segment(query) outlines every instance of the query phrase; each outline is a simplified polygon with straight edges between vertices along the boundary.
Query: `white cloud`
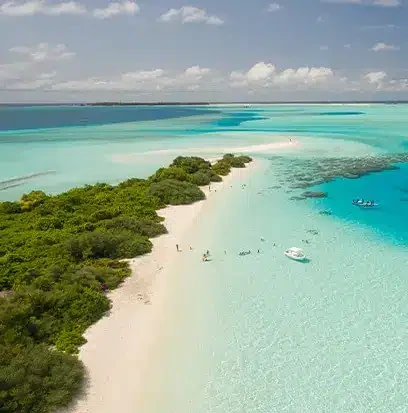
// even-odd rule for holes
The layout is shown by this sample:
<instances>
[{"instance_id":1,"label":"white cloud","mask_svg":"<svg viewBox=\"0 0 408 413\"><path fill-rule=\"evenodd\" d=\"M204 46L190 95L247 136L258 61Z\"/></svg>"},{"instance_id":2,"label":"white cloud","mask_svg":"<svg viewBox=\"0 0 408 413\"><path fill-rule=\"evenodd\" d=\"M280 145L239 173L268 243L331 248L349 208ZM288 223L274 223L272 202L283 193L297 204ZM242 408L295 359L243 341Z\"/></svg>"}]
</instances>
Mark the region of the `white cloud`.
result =
<instances>
[{"instance_id":1,"label":"white cloud","mask_svg":"<svg viewBox=\"0 0 408 413\"><path fill-rule=\"evenodd\" d=\"M86 13L86 8L82 5L77 2L72 1L53 5L44 11L45 14L52 15L56 16L66 14L77 15Z\"/></svg>"},{"instance_id":2,"label":"white cloud","mask_svg":"<svg viewBox=\"0 0 408 413\"><path fill-rule=\"evenodd\" d=\"M56 3L52 3L46 0L31 0L23 2L17 2L13 0L11 1L7 1L0 6L0 15L15 16L13 17L29 16L39 14L54 16L64 15L77 15L86 13L86 8L78 2L72 1Z\"/></svg>"},{"instance_id":3,"label":"white cloud","mask_svg":"<svg viewBox=\"0 0 408 413\"><path fill-rule=\"evenodd\" d=\"M5 86L8 82L19 79L22 75L27 69L29 65L25 62L16 62L18 63L14 63L0 64L0 86Z\"/></svg>"},{"instance_id":4,"label":"white cloud","mask_svg":"<svg viewBox=\"0 0 408 413\"><path fill-rule=\"evenodd\" d=\"M39 75L39 79L43 79L41 80L48 79L52 79L56 77L57 73L56 71L52 71L54 72L42 73Z\"/></svg>"},{"instance_id":5,"label":"white cloud","mask_svg":"<svg viewBox=\"0 0 408 413\"><path fill-rule=\"evenodd\" d=\"M7 90L33 90L44 89L54 84L57 73L51 66L55 65L55 61L51 60L55 57L60 56L67 51L61 47L55 47L50 49L54 52L48 54L49 59L47 60L45 55L38 56L37 52L37 48L28 48L20 46L12 49L21 54L26 58L24 61L0 65L0 88Z\"/></svg>"},{"instance_id":6,"label":"white cloud","mask_svg":"<svg viewBox=\"0 0 408 413\"><path fill-rule=\"evenodd\" d=\"M50 87L54 90L62 90L85 91L91 90L122 91L161 91L184 90L192 91L200 89L200 83L206 79L208 86L214 79L208 76L213 72L208 68L202 68L199 66L192 66L180 72L173 73L167 72L162 69L143 70L131 72L127 72L112 78L107 78L93 77L83 80L75 80L56 83Z\"/></svg>"},{"instance_id":7,"label":"white cloud","mask_svg":"<svg viewBox=\"0 0 408 413\"><path fill-rule=\"evenodd\" d=\"M209 15L206 10L190 6L184 6L178 9L172 8L163 14L159 17L159 21L164 22L168 22L180 20L183 23L203 23L211 25L220 25L224 24L224 20L214 15Z\"/></svg>"},{"instance_id":8,"label":"white cloud","mask_svg":"<svg viewBox=\"0 0 408 413\"><path fill-rule=\"evenodd\" d=\"M184 74L189 77L193 77L197 79L200 79L211 72L211 69L207 68L201 68L201 67L196 65L188 68L185 70Z\"/></svg>"},{"instance_id":9,"label":"white cloud","mask_svg":"<svg viewBox=\"0 0 408 413\"><path fill-rule=\"evenodd\" d=\"M30 47L24 46L17 46L10 49L11 52L27 56L31 61L38 62L53 60L53 61L72 59L75 55L75 53L68 50L67 46L63 44L59 44L52 46L47 43L40 43L35 46Z\"/></svg>"},{"instance_id":10,"label":"white cloud","mask_svg":"<svg viewBox=\"0 0 408 413\"><path fill-rule=\"evenodd\" d=\"M64 15L81 15L90 14L95 17L101 19L107 19L119 15L132 15L137 14L140 10L139 5L134 1L129 0L115 1L109 3L106 7L89 10L79 1L73 1L57 2L49 0L31 0L19 2L15 0L9 0L0 5L0 15L19 17L37 15L59 16Z\"/></svg>"},{"instance_id":11,"label":"white cloud","mask_svg":"<svg viewBox=\"0 0 408 413\"><path fill-rule=\"evenodd\" d=\"M408 80L407 78L404 78L400 79L395 79L391 80L385 88L386 91L395 92L397 92L408 91Z\"/></svg>"},{"instance_id":12,"label":"white cloud","mask_svg":"<svg viewBox=\"0 0 408 413\"><path fill-rule=\"evenodd\" d=\"M387 76L387 73L383 71L380 71L376 72L370 72L368 73L364 76L370 84L378 84L382 82Z\"/></svg>"},{"instance_id":13,"label":"white cloud","mask_svg":"<svg viewBox=\"0 0 408 413\"><path fill-rule=\"evenodd\" d=\"M387 44L383 42L379 42L373 46L371 50L376 52L383 51L396 51L400 49L400 47L395 45Z\"/></svg>"},{"instance_id":14,"label":"white cloud","mask_svg":"<svg viewBox=\"0 0 408 413\"><path fill-rule=\"evenodd\" d=\"M329 49L329 47L325 45L323 45L318 48L322 51L328 51Z\"/></svg>"},{"instance_id":15,"label":"white cloud","mask_svg":"<svg viewBox=\"0 0 408 413\"><path fill-rule=\"evenodd\" d=\"M268 12L276 12L282 9L282 6L278 3L270 3L267 9Z\"/></svg>"},{"instance_id":16,"label":"white cloud","mask_svg":"<svg viewBox=\"0 0 408 413\"><path fill-rule=\"evenodd\" d=\"M38 76L37 79L31 80L24 80L13 83L12 88L14 90L34 90L43 89L50 86L54 83L53 77L54 79L55 75L51 76L47 73L43 73Z\"/></svg>"},{"instance_id":17,"label":"white cloud","mask_svg":"<svg viewBox=\"0 0 408 413\"><path fill-rule=\"evenodd\" d=\"M119 2L114 2L110 3L107 7L93 10L93 16L100 19L107 19L119 15L123 14L128 15L135 15L140 11L140 7L137 3L133 1L126 0Z\"/></svg>"},{"instance_id":18,"label":"white cloud","mask_svg":"<svg viewBox=\"0 0 408 413\"><path fill-rule=\"evenodd\" d=\"M323 15L319 16L318 16L316 20L318 24L319 23L325 23L327 21L327 17L325 16L321 16Z\"/></svg>"},{"instance_id":19,"label":"white cloud","mask_svg":"<svg viewBox=\"0 0 408 413\"><path fill-rule=\"evenodd\" d=\"M330 3L347 4L364 5L369 6L390 7L397 7L401 6L401 1L399 0L320 0L323 2Z\"/></svg>"},{"instance_id":20,"label":"white cloud","mask_svg":"<svg viewBox=\"0 0 408 413\"><path fill-rule=\"evenodd\" d=\"M372 4L384 7L397 7L401 5L401 1L399 0L374 0Z\"/></svg>"},{"instance_id":21,"label":"white cloud","mask_svg":"<svg viewBox=\"0 0 408 413\"><path fill-rule=\"evenodd\" d=\"M324 67L301 67L297 69L287 69L278 74L275 80L276 83L309 85L324 83L333 77L334 73L333 73L332 69Z\"/></svg>"},{"instance_id":22,"label":"white cloud","mask_svg":"<svg viewBox=\"0 0 408 413\"><path fill-rule=\"evenodd\" d=\"M176 71L166 70L160 67L142 70L129 70L109 76L100 75L83 78L63 78L58 66L67 65L66 60L75 55L64 45L52 45L44 42L34 46L18 46L10 49L21 61L0 64L0 89L9 91L18 90L37 91L36 93L50 91L76 93L87 92L92 96L92 92L105 94L124 93L140 94L152 97L161 92L161 99L180 93L209 93L211 97L213 93L235 94L250 93L258 94L293 93L312 93L351 92L356 93L389 91L393 92L408 91L408 79L404 78L394 78L383 71L373 71L353 75L325 67L299 67L278 69L273 63L266 61L256 63L246 71L233 71L228 75L203 66L193 65Z\"/></svg>"},{"instance_id":23,"label":"white cloud","mask_svg":"<svg viewBox=\"0 0 408 413\"><path fill-rule=\"evenodd\" d=\"M247 72L246 76L247 78L250 82L256 82L265 80L269 78L275 71L275 67L273 64L262 62L260 62L256 64Z\"/></svg>"},{"instance_id":24,"label":"white cloud","mask_svg":"<svg viewBox=\"0 0 408 413\"><path fill-rule=\"evenodd\" d=\"M83 80L77 80L57 82L50 87L51 90L68 91L86 91L109 90L115 90L115 84L111 81L106 80L95 77L93 77Z\"/></svg>"},{"instance_id":25,"label":"white cloud","mask_svg":"<svg viewBox=\"0 0 408 413\"><path fill-rule=\"evenodd\" d=\"M382 25L364 25L360 27L361 29L370 30L381 30L394 29L398 29L402 27L394 24L384 24Z\"/></svg>"},{"instance_id":26,"label":"white cloud","mask_svg":"<svg viewBox=\"0 0 408 413\"><path fill-rule=\"evenodd\" d=\"M259 62L252 67L248 72L233 71L230 75L231 87L257 87L261 88L279 85L287 85L296 87L302 85L313 85L327 82L329 80L334 76L332 69L324 67L301 67L296 69L290 68L284 70L280 72L276 70L276 68L272 63Z\"/></svg>"},{"instance_id":27,"label":"white cloud","mask_svg":"<svg viewBox=\"0 0 408 413\"><path fill-rule=\"evenodd\" d=\"M143 82L152 80L157 79L161 77L166 73L163 69L153 69L155 70L151 70L132 72L125 73L121 76L124 81L139 82Z\"/></svg>"},{"instance_id":28,"label":"white cloud","mask_svg":"<svg viewBox=\"0 0 408 413\"><path fill-rule=\"evenodd\" d=\"M344 48L349 49L353 48L352 47L352 45L350 44L346 44L345 43Z\"/></svg>"}]
</instances>

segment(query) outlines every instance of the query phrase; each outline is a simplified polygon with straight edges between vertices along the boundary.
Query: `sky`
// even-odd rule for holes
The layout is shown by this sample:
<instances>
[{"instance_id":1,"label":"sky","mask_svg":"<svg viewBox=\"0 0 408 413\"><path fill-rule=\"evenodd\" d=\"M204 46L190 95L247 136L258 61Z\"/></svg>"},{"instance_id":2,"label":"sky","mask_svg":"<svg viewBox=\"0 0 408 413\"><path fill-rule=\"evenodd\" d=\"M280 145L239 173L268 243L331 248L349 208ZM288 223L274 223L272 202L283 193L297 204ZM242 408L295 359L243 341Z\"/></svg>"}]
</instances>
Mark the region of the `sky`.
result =
<instances>
[{"instance_id":1,"label":"sky","mask_svg":"<svg viewBox=\"0 0 408 413\"><path fill-rule=\"evenodd\" d=\"M222 101L387 100L408 99L408 0L193 0L187 2L179 0L0 0L0 103L22 103L120 101L152 102L157 101Z\"/></svg>"}]
</instances>

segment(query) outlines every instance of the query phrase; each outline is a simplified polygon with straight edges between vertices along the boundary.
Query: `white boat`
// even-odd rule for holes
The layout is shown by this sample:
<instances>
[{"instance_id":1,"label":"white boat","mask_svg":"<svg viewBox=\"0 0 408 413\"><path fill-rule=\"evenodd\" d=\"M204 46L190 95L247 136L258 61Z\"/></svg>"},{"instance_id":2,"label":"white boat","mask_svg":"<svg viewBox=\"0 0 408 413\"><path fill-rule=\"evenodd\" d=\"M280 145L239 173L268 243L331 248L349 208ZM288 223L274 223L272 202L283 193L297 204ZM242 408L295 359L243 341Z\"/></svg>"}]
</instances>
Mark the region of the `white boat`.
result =
<instances>
[{"instance_id":1,"label":"white boat","mask_svg":"<svg viewBox=\"0 0 408 413\"><path fill-rule=\"evenodd\" d=\"M287 249L284 254L289 258L298 261L304 261L306 258L305 254L304 254L302 249L296 247L292 247L292 248Z\"/></svg>"},{"instance_id":2,"label":"white boat","mask_svg":"<svg viewBox=\"0 0 408 413\"><path fill-rule=\"evenodd\" d=\"M355 200L354 201L353 199L352 203L355 207L356 206L363 208L373 208L379 206L379 204L374 201Z\"/></svg>"}]
</instances>

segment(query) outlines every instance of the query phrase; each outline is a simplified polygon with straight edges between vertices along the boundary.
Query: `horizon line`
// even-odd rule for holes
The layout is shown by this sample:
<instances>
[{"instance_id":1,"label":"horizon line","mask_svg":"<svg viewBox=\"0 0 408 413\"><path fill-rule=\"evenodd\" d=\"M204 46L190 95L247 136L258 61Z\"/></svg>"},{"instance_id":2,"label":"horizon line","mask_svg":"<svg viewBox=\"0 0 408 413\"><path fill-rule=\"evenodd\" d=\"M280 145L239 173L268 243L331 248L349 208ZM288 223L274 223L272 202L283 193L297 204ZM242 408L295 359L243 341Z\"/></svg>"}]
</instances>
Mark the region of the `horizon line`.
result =
<instances>
[{"instance_id":1,"label":"horizon line","mask_svg":"<svg viewBox=\"0 0 408 413\"><path fill-rule=\"evenodd\" d=\"M408 100L394 100L391 99L387 100L293 100L271 101L184 101L155 101L151 102L135 101L102 101L80 102L30 102L0 103L0 107L5 106L85 106L133 106L146 106L185 105L222 105L235 104L240 105L263 104L268 104L272 105L277 104L382 104L407 104Z\"/></svg>"}]
</instances>

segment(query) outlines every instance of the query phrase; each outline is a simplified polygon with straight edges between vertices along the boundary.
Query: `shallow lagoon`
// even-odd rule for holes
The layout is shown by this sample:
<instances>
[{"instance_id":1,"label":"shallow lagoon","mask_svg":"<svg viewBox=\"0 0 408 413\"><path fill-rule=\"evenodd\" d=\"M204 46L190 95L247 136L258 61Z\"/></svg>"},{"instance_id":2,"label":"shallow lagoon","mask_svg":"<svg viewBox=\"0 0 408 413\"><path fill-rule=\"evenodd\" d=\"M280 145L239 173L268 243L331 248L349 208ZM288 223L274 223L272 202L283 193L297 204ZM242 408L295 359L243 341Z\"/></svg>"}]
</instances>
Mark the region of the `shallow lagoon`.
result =
<instances>
[{"instance_id":1,"label":"shallow lagoon","mask_svg":"<svg viewBox=\"0 0 408 413\"><path fill-rule=\"evenodd\" d=\"M57 192L72 186L99 181L117 182L130 176L146 176L181 152L215 156L226 149L278 141L296 136L301 147L279 151L280 161L269 152L255 153L260 162L250 179L236 184L219 195L218 206L201 217L190 241L195 251L184 256L181 267L169 280L155 356L145 382L143 406L136 407L146 413L325 412L406 412L408 390L407 349L408 332L407 227L407 203L401 200L407 187L407 168L368 175L358 179L337 179L316 187L329 193L328 199L294 201L290 199L295 193L287 170L294 158L316 162L323 158L372 156L403 152L406 147L408 105L336 106L252 106L216 106L218 113L154 121L23 131L0 132L0 181L48 170L56 173L22 181L21 185L0 192L0 199L16 199L25 191L36 188ZM286 259L282 251L291 246L303 247L311 262L303 265ZM351 205L351 200L358 197L373 198L381 202L379 211L361 211ZM213 262L201 263L201 252L209 248L213 255ZM238 252L250 249L251 256L239 257ZM321 210L330 211L332 215L320 215Z\"/></svg>"},{"instance_id":2,"label":"shallow lagoon","mask_svg":"<svg viewBox=\"0 0 408 413\"><path fill-rule=\"evenodd\" d=\"M407 360L408 284L405 268L408 262L408 254L405 249L386 242L371 230L335 216L322 216L308 201L298 202L290 201L284 188L276 189L277 172L268 160L247 183L247 190L238 185L220 195L217 211L202 217L198 231L191 240L197 252L186 256L182 272L175 274L168 291L160 333L161 352L152 365L150 374L145 377L148 395L142 410L148 412L263 412L360 412L405 411L408 386ZM311 262L303 265L290 261L282 254L288 246L302 246ZM200 264L200 252L208 248L213 252L213 263ZM240 258L239 251L252 249L252 255Z\"/></svg>"},{"instance_id":3,"label":"shallow lagoon","mask_svg":"<svg viewBox=\"0 0 408 413\"><path fill-rule=\"evenodd\" d=\"M0 192L0 200L15 199L25 192L35 189L56 193L74 186L103 181L114 183L130 177L147 175L170 160L174 154L197 148L204 154L204 149L209 148L208 154L213 155L227 148L260 144L294 136L302 138L305 153L311 156L333 154L343 155L359 153L398 152L407 150L407 131L408 105L257 105L243 106L217 105L209 106L172 108L159 106L150 108L126 107L100 108L105 112L111 109L113 114L98 117L98 125L78 126L88 110L95 111L99 108L58 107L59 119L65 119L63 125L50 117L50 108L0 108L0 112L7 118L12 114L12 129L0 131L0 182L15 178L23 178L18 186ZM52 178L46 175L39 179L26 179L27 176L50 171L56 172ZM120 155L136 154L132 160L120 158ZM146 113L138 115L138 111L147 111L150 120L146 121ZM111 123L132 118L136 120L131 122ZM26 129L13 130L20 122ZM167 154L154 152L164 150L174 151ZM61 116L65 109L70 116ZM55 125L45 129L44 125Z\"/></svg>"}]
</instances>

